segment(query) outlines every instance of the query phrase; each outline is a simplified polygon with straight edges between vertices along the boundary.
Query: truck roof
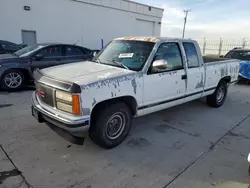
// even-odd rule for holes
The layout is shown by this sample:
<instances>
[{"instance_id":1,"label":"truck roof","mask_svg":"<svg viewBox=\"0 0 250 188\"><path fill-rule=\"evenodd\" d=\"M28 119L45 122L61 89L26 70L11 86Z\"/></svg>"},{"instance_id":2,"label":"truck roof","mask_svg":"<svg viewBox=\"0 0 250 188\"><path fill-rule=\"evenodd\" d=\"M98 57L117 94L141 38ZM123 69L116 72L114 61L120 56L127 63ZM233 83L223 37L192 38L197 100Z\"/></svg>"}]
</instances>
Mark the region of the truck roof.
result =
<instances>
[{"instance_id":1,"label":"truck roof","mask_svg":"<svg viewBox=\"0 0 250 188\"><path fill-rule=\"evenodd\" d=\"M146 37L122 37L114 39L115 40L126 40L141 41L153 42L156 43L160 41L164 41L169 40L173 41L188 42L192 42L195 40L189 39L178 38L168 37L159 37L153 36L150 36Z\"/></svg>"}]
</instances>

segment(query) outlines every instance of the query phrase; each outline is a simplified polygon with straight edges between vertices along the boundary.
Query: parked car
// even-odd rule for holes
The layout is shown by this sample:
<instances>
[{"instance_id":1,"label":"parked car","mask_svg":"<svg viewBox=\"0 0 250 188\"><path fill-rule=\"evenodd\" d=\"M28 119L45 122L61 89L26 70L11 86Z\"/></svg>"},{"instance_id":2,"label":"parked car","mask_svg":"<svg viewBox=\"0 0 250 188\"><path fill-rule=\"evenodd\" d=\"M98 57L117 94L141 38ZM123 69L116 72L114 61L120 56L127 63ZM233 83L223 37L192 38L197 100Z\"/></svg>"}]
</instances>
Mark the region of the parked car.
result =
<instances>
[{"instance_id":1,"label":"parked car","mask_svg":"<svg viewBox=\"0 0 250 188\"><path fill-rule=\"evenodd\" d=\"M21 44L23 43L19 44L18 45L20 49L21 49L28 46L27 44Z\"/></svg>"},{"instance_id":2,"label":"parked car","mask_svg":"<svg viewBox=\"0 0 250 188\"><path fill-rule=\"evenodd\" d=\"M38 44L36 45L28 46L22 49L11 54L6 54L0 55L0 84L1 88L12 91L18 89L22 88L24 84L30 83L34 79L32 74L35 69L40 69L53 66L75 62L79 61L88 60L93 58L93 52L89 49L82 47L74 45L64 44Z\"/></svg>"},{"instance_id":3,"label":"parked car","mask_svg":"<svg viewBox=\"0 0 250 188\"><path fill-rule=\"evenodd\" d=\"M16 44L8 41L0 40L0 54L14 53L15 52L23 48L24 47L28 45L23 44Z\"/></svg>"},{"instance_id":4,"label":"parked car","mask_svg":"<svg viewBox=\"0 0 250 188\"><path fill-rule=\"evenodd\" d=\"M131 127L132 117L136 117L145 115L193 100L206 96L208 105L215 107L222 106L226 98L229 85L237 81L239 68L239 61L210 57L202 57L198 43L192 40L164 38L137 38L126 37L115 39L109 44L91 61L84 63L77 63L35 71L36 90L33 94L32 99L32 114L40 123L45 122L60 128L68 132L72 135L79 135L80 132L88 131L91 139L98 145L104 148L112 148L123 142L127 136Z\"/></svg>"},{"instance_id":5,"label":"parked car","mask_svg":"<svg viewBox=\"0 0 250 188\"><path fill-rule=\"evenodd\" d=\"M225 58L229 58L242 60L242 62L240 62L240 68L239 75L240 79L246 80L250 81L250 49L234 48L234 49L228 52L225 56Z\"/></svg>"}]
</instances>

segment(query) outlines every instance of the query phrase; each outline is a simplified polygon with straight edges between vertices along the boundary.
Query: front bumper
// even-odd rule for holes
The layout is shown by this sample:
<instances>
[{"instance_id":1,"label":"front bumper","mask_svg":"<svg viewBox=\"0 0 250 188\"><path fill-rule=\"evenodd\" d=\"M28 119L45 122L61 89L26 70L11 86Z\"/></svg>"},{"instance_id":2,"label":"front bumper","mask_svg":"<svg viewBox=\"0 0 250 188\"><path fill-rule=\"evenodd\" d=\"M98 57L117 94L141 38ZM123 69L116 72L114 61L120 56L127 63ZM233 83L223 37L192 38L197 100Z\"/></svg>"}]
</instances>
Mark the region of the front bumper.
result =
<instances>
[{"instance_id":1,"label":"front bumper","mask_svg":"<svg viewBox=\"0 0 250 188\"><path fill-rule=\"evenodd\" d=\"M73 134L75 134L85 132L89 130L89 117L86 117L74 119L70 119L68 118L63 116L63 114L61 114L53 112L54 110L49 111L41 106L36 96L36 92L33 92L32 97L32 115L37 119L39 123L46 122L50 124L54 125L64 130Z\"/></svg>"}]
</instances>

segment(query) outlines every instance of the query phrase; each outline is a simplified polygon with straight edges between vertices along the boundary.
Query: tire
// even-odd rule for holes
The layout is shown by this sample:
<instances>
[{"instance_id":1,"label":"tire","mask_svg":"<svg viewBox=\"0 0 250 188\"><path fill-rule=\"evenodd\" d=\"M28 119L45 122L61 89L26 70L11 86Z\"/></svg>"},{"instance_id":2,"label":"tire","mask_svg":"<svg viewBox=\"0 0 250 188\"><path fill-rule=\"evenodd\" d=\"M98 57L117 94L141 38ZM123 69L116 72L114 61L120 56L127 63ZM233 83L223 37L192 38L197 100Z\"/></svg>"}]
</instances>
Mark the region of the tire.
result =
<instances>
[{"instance_id":1,"label":"tire","mask_svg":"<svg viewBox=\"0 0 250 188\"><path fill-rule=\"evenodd\" d=\"M18 70L12 69L14 70L9 70L4 73L0 81L1 88L8 91L15 91L21 89L23 86L25 81L24 78L25 78L22 72Z\"/></svg>"},{"instance_id":2,"label":"tire","mask_svg":"<svg viewBox=\"0 0 250 188\"><path fill-rule=\"evenodd\" d=\"M248 174L250 177L250 164L248 170Z\"/></svg>"},{"instance_id":3,"label":"tire","mask_svg":"<svg viewBox=\"0 0 250 188\"><path fill-rule=\"evenodd\" d=\"M110 149L115 147L122 143L126 138L130 130L132 121L132 114L130 109L126 104L122 102L118 102L110 105L107 105L106 108L101 108L95 113L98 114L94 117L95 119L91 122L93 122L90 128L89 135L92 141L99 146L105 149Z\"/></svg>"},{"instance_id":4,"label":"tire","mask_svg":"<svg viewBox=\"0 0 250 188\"><path fill-rule=\"evenodd\" d=\"M223 80L221 81L220 81L215 91L212 95L207 96L207 103L208 105L216 108L221 107L224 103L226 99L227 95L228 88L228 84Z\"/></svg>"}]
</instances>

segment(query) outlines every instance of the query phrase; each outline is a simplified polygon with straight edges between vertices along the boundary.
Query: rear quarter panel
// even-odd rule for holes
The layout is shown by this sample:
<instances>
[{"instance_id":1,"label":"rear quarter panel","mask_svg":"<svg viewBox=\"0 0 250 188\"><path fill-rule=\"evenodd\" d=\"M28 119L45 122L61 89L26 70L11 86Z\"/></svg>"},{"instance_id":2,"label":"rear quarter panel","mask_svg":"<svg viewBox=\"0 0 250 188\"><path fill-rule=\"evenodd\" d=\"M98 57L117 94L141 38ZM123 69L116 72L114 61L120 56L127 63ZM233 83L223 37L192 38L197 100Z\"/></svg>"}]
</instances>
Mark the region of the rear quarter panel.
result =
<instances>
[{"instance_id":1,"label":"rear quarter panel","mask_svg":"<svg viewBox=\"0 0 250 188\"><path fill-rule=\"evenodd\" d=\"M229 81L234 82L238 80L239 70L239 61L237 60L228 60L226 61L219 61L210 63L206 63L204 64L206 77L205 81L205 85L204 90L216 87L221 79L225 77L230 76L231 80Z\"/></svg>"}]
</instances>

